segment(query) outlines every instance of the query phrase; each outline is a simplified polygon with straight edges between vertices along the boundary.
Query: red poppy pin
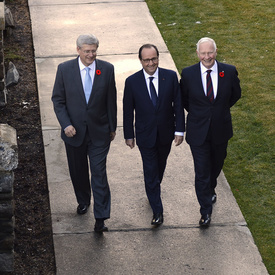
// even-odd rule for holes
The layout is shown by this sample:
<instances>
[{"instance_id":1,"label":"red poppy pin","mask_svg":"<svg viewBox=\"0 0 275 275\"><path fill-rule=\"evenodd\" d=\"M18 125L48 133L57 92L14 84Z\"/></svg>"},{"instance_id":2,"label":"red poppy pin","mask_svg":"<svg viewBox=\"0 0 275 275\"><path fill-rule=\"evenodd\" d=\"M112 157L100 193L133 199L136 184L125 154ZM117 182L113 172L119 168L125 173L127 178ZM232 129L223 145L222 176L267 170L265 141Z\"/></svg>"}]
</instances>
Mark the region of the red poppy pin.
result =
<instances>
[{"instance_id":1,"label":"red poppy pin","mask_svg":"<svg viewBox=\"0 0 275 275\"><path fill-rule=\"evenodd\" d=\"M96 70L96 74L99 75L101 75L101 71L100 70Z\"/></svg>"},{"instance_id":2,"label":"red poppy pin","mask_svg":"<svg viewBox=\"0 0 275 275\"><path fill-rule=\"evenodd\" d=\"M224 71L223 71L219 73L219 75L221 78L224 77Z\"/></svg>"}]
</instances>

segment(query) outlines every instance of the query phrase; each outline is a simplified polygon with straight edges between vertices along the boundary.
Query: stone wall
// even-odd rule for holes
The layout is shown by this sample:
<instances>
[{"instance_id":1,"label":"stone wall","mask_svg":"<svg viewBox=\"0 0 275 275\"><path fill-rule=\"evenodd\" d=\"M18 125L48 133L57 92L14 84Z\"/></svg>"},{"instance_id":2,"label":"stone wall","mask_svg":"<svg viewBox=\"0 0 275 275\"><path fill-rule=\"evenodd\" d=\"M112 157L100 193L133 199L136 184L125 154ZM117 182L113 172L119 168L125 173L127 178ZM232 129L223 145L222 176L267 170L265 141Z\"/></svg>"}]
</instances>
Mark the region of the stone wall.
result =
<instances>
[{"instance_id":1,"label":"stone wall","mask_svg":"<svg viewBox=\"0 0 275 275\"><path fill-rule=\"evenodd\" d=\"M0 0L0 108L6 105L7 103L6 95L5 78L4 58L3 47L3 32L5 29L5 10L4 1L2 1Z\"/></svg>"},{"instance_id":2,"label":"stone wall","mask_svg":"<svg viewBox=\"0 0 275 275\"><path fill-rule=\"evenodd\" d=\"M13 170L17 168L18 162L18 150L17 145L16 130L6 124L0 124L0 273L5 272L10 272L14 271L14 213L13 192L14 174ZM0 0L0 108L6 106L7 102L7 96L6 82L3 47L4 31L6 31L7 23L5 19L5 13L10 11L5 8L4 1ZM9 19L12 19L11 14Z\"/></svg>"},{"instance_id":3,"label":"stone wall","mask_svg":"<svg viewBox=\"0 0 275 275\"><path fill-rule=\"evenodd\" d=\"M13 170L17 168L18 162L18 154L16 133L15 129L10 126L6 124L0 124L0 273L5 271L6 272L13 271L14 265L14 257L13 253L14 245L14 214L13 191L14 174Z\"/></svg>"}]
</instances>

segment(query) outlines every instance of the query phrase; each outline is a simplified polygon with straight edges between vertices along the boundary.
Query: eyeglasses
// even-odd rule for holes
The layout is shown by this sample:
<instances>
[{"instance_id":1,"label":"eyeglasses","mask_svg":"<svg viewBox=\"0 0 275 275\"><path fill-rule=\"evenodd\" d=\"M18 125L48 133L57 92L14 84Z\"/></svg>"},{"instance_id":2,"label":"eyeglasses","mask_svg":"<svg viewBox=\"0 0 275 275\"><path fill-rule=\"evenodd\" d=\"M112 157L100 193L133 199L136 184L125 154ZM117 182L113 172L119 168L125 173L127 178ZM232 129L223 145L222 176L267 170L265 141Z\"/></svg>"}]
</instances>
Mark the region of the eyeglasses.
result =
<instances>
[{"instance_id":1,"label":"eyeglasses","mask_svg":"<svg viewBox=\"0 0 275 275\"><path fill-rule=\"evenodd\" d=\"M151 59L142 59L143 62L147 64L149 64L151 60L153 63L157 63L158 61L158 57L155 57Z\"/></svg>"},{"instance_id":2,"label":"eyeglasses","mask_svg":"<svg viewBox=\"0 0 275 275\"><path fill-rule=\"evenodd\" d=\"M81 51L85 54L93 53L91 54L96 54L97 52L97 50L83 50Z\"/></svg>"}]
</instances>

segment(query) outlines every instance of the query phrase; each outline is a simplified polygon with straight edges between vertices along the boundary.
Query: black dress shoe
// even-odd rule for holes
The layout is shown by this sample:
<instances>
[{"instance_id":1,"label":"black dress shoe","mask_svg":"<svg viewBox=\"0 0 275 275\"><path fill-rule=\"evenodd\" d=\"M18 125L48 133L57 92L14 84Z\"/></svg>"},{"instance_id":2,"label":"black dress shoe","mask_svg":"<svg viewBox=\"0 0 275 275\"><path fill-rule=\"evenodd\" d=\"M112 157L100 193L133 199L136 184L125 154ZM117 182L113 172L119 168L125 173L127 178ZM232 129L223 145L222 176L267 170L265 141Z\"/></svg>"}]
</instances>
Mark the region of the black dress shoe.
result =
<instances>
[{"instance_id":1,"label":"black dress shoe","mask_svg":"<svg viewBox=\"0 0 275 275\"><path fill-rule=\"evenodd\" d=\"M89 207L89 205L81 204L79 204L77 208L77 213L80 215L85 214L87 211Z\"/></svg>"},{"instance_id":2,"label":"black dress shoe","mask_svg":"<svg viewBox=\"0 0 275 275\"><path fill-rule=\"evenodd\" d=\"M204 227L208 227L210 225L211 219L211 215L209 214L206 215L201 217L200 221L199 222L200 226Z\"/></svg>"},{"instance_id":3,"label":"black dress shoe","mask_svg":"<svg viewBox=\"0 0 275 275\"><path fill-rule=\"evenodd\" d=\"M151 224L154 225L161 225L163 222L163 214L161 213L157 213L153 215L153 218Z\"/></svg>"},{"instance_id":4,"label":"black dress shoe","mask_svg":"<svg viewBox=\"0 0 275 275\"><path fill-rule=\"evenodd\" d=\"M100 232L98 233L108 231L108 227L106 227L104 223L104 219L96 219L96 221L94 229L95 232Z\"/></svg>"},{"instance_id":5,"label":"black dress shoe","mask_svg":"<svg viewBox=\"0 0 275 275\"><path fill-rule=\"evenodd\" d=\"M214 204L215 203L217 199L217 195L215 194L213 194L211 200L212 198L212 204Z\"/></svg>"}]
</instances>

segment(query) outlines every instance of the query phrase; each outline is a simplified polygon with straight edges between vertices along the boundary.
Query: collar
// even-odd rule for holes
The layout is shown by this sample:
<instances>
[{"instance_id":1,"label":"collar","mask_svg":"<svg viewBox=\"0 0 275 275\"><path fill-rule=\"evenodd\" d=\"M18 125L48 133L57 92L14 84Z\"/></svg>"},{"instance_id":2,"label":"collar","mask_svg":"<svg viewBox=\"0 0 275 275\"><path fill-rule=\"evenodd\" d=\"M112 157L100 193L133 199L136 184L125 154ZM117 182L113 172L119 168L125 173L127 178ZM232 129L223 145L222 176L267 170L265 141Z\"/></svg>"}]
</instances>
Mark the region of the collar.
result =
<instances>
[{"instance_id":1,"label":"collar","mask_svg":"<svg viewBox=\"0 0 275 275\"><path fill-rule=\"evenodd\" d=\"M78 60L80 71L84 70L86 67L82 62L80 58L78 56ZM95 70L95 64L96 66L95 62L96 64L95 60L93 63L88 66L91 70Z\"/></svg>"},{"instance_id":2,"label":"collar","mask_svg":"<svg viewBox=\"0 0 275 275\"><path fill-rule=\"evenodd\" d=\"M153 77L157 79L158 79L158 75L159 69L158 67L153 75L149 75L143 68L143 72L146 80L150 79L149 78L149 77Z\"/></svg>"},{"instance_id":3,"label":"collar","mask_svg":"<svg viewBox=\"0 0 275 275\"><path fill-rule=\"evenodd\" d=\"M211 72L217 73L218 71L217 61L215 59L215 61L214 65L209 69L213 71ZM200 62L201 73L203 74L206 73L207 70L210 70L207 68Z\"/></svg>"}]
</instances>

